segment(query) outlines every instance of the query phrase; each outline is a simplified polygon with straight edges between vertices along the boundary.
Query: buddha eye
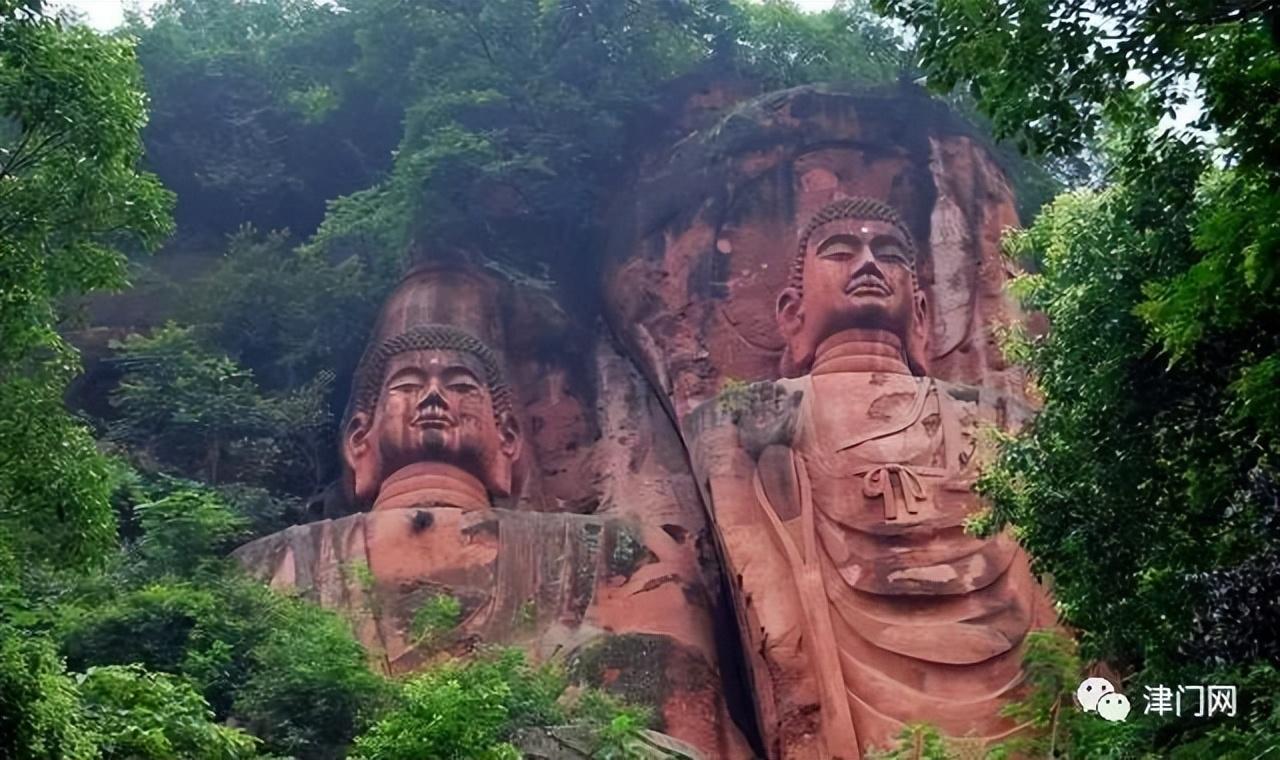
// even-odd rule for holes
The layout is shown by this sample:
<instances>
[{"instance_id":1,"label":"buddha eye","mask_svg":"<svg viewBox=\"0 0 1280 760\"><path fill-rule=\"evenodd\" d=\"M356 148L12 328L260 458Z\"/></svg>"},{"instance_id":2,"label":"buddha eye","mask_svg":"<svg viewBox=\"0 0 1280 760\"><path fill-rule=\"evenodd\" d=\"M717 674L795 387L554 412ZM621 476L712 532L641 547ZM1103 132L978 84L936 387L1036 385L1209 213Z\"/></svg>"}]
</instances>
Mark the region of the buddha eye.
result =
<instances>
[{"instance_id":1,"label":"buddha eye","mask_svg":"<svg viewBox=\"0 0 1280 760\"><path fill-rule=\"evenodd\" d=\"M411 380L402 380L393 382L389 387L389 391L407 393L416 391L422 387L421 383Z\"/></svg>"},{"instance_id":2,"label":"buddha eye","mask_svg":"<svg viewBox=\"0 0 1280 760\"><path fill-rule=\"evenodd\" d=\"M882 237L873 242L872 250L874 258L910 267L910 259L903 244L894 238Z\"/></svg>"},{"instance_id":3,"label":"buddha eye","mask_svg":"<svg viewBox=\"0 0 1280 760\"><path fill-rule=\"evenodd\" d=\"M818 251L818 257L825 260L840 262L846 262L854 258L856 254L855 246L851 243L845 240L836 240L828 243Z\"/></svg>"},{"instance_id":4,"label":"buddha eye","mask_svg":"<svg viewBox=\"0 0 1280 760\"><path fill-rule=\"evenodd\" d=\"M479 386L473 383L465 381L456 381L448 385L450 391L460 394L465 394L474 393L479 391Z\"/></svg>"}]
</instances>

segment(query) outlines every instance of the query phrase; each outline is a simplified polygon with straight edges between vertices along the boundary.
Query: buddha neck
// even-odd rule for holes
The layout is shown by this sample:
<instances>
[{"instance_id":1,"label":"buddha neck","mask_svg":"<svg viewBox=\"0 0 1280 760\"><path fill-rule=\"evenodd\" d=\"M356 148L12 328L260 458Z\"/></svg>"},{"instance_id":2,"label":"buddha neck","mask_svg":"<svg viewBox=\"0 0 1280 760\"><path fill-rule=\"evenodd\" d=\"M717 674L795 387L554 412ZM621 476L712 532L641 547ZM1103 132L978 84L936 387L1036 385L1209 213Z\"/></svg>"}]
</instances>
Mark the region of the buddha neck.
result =
<instances>
[{"instance_id":1,"label":"buddha neck","mask_svg":"<svg viewBox=\"0 0 1280 760\"><path fill-rule=\"evenodd\" d=\"M485 510L491 507L487 490L482 482L472 474L455 465L436 461L424 461L409 465L395 472L383 482L372 508L374 511L429 506L447 506L469 511Z\"/></svg>"},{"instance_id":2,"label":"buddha neck","mask_svg":"<svg viewBox=\"0 0 1280 760\"><path fill-rule=\"evenodd\" d=\"M848 329L836 333L823 340L816 349L811 374L815 375L848 372L875 372L901 374L912 374L905 360L905 351L901 339L895 334L884 330L866 329Z\"/></svg>"}]
</instances>

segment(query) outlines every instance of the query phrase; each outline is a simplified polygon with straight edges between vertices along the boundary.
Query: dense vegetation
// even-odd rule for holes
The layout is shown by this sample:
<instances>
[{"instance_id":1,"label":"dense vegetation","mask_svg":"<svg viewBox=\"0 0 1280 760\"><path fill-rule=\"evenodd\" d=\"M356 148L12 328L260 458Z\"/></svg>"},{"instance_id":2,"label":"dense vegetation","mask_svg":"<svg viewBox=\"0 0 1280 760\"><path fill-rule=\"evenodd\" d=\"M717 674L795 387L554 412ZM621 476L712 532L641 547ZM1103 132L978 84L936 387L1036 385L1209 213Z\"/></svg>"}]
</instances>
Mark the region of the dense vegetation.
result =
<instances>
[{"instance_id":1,"label":"dense vegetation","mask_svg":"<svg viewBox=\"0 0 1280 760\"><path fill-rule=\"evenodd\" d=\"M1082 757L1265 757L1280 745L1280 652L1274 632L1280 628L1280 295L1280 60L1275 3L1073 3L1056 0L879 0L877 10L906 24L911 43L860 3L807 15L782 2L531 0L169 0L109 36L48 15L39 0L0 0L0 756L21 758L510 757L516 730L572 720L596 727L619 758L644 719L596 695L567 706L564 676L501 653L397 683L372 674L364 652L337 618L243 578L224 557L233 546L296 521L334 475L333 420L377 304L400 270L404 254L444 258L476 251L515 269L590 280L607 190L651 134L670 93L687 77L739 77L764 89L830 79L878 83L919 79L988 120L994 132L1077 186L1050 203L1009 249L1028 269L1016 293L1054 325L1046 336L1008 335L1009 351L1030 367L1045 410L983 480L994 507L979 529L1011 524L1053 586L1081 645L1040 638L1029 656L1039 693L1016 710L1046 727L1046 742L1030 751ZM1067 708L1084 660L1112 662L1135 698L1146 684L1239 684L1241 716L1214 720L1135 715L1117 727ZM151 329L110 344L75 412L63 400L82 366L68 334L86 340L77 294L125 289L133 279ZM1159 120L1197 87L1204 100L1199 132L1167 131ZM946 752L925 727L915 727L908 745ZM1044 174L1023 162L1020 179L1043 184ZM165 269L174 253L199 263Z\"/></svg>"},{"instance_id":2,"label":"dense vegetation","mask_svg":"<svg viewBox=\"0 0 1280 760\"><path fill-rule=\"evenodd\" d=\"M308 0L169 0L109 36L49 14L38 0L0 0L0 567L0 756L19 758L420 758L513 757L516 731L566 722L591 729L601 757L630 757L645 716L591 691L567 700L565 675L500 652L397 682L375 675L344 622L299 600L279 595L240 575L225 555L233 546L300 520L308 499L333 479L333 415L377 304L400 271L404 254L451 255L464 243L525 270L582 268L600 232L591 223L609 177L624 170L642 124L659 114L665 86L708 65L776 86L820 79L888 80L905 64L893 35L858 8L809 17L783 5L753 7L722 0L689 3L352 1L341 6ZM133 279L150 330L99 345L94 384L74 390L84 412L63 405L81 363L69 335L105 313L74 295L125 289ZM441 605L423 610L421 635L433 635L458 613ZM174 253L204 260L187 271L164 268ZM160 259L144 256L168 240Z\"/></svg>"},{"instance_id":3,"label":"dense vegetation","mask_svg":"<svg viewBox=\"0 0 1280 760\"><path fill-rule=\"evenodd\" d=\"M935 87L963 87L989 116L998 133L1053 156L1088 150L1102 171L1096 186L1062 194L1010 243L1011 252L1034 270L1014 284L1026 306L1046 313L1052 327L1045 336L1010 335L1009 350L1030 368L1045 407L1028 433L1005 443L1001 460L984 478L995 508L986 528L1011 522L1041 571L1050 574L1065 619L1080 630L1081 655L1113 663L1138 707L1146 685L1238 684L1241 715L1210 719L1136 714L1119 728L1063 711L1056 749L1074 756L1262 758L1280 752L1280 653L1275 632L1280 629L1280 499L1276 488L1280 461L1280 168L1280 8L1274 3L1080 3L1039 0L916 3L882 0L880 8L918 29L923 68ZM1043 685L1065 696L1075 687L1075 654L1047 645L1038 653ZM1162 121L1198 90L1204 107L1190 130ZM1063 700L1042 700L1038 718L1050 726Z\"/></svg>"}]
</instances>

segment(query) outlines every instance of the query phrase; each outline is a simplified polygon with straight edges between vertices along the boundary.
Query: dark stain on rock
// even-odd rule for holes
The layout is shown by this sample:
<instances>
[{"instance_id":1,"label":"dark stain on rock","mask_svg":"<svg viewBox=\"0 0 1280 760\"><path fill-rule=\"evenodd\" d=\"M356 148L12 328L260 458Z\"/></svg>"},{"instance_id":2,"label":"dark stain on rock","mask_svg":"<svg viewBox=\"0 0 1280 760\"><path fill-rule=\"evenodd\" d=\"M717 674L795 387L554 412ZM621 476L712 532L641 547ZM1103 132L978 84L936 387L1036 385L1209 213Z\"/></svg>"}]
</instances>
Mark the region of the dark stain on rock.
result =
<instances>
[{"instance_id":1,"label":"dark stain on rock","mask_svg":"<svg viewBox=\"0 0 1280 760\"><path fill-rule=\"evenodd\" d=\"M875 399L867 410L867 418L875 420L886 421L896 419L910 409L916 398L915 393L889 393Z\"/></svg>"},{"instance_id":2,"label":"dark stain on rock","mask_svg":"<svg viewBox=\"0 0 1280 760\"><path fill-rule=\"evenodd\" d=\"M496 538L499 534L499 521L495 518L483 520L467 526L462 529L463 534L469 538L473 538L480 534L488 534Z\"/></svg>"},{"instance_id":3,"label":"dark stain on rock","mask_svg":"<svg viewBox=\"0 0 1280 760\"><path fill-rule=\"evenodd\" d=\"M430 528L434 522L434 517L430 512L420 511L415 512L411 522L411 534L416 535Z\"/></svg>"},{"instance_id":4,"label":"dark stain on rock","mask_svg":"<svg viewBox=\"0 0 1280 760\"><path fill-rule=\"evenodd\" d=\"M600 688L631 703L653 707L657 731L665 730L665 725L661 708L671 694L678 692L695 692L717 688L718 680L716 674L698 655L663 636L651 634L625 634L604 637L583 647L569 657L568 668L571 681Z\"/></svg>"},{"instance_id":5,"label":"dark stain on rock","mask_svg":"<svg viewBox=\"0 0 1280 760\"><path fill-rule=\"evenodd\" d=\"M610 532L610 544L607 556L607 567L611 575L628 578L643 565L658 561L658 557L646 547L635 532L626 526L620 526L615 530Z\"/></svg>"},{"instance_id":6,"label":"dark stain on rock","mask_svg":"<svg viewBox=\"0 0 1280 760\"><path fill-rule=\"evenodd\" d=\"M660 527L677 542L683 544L687 538L688 532L685 528L674 524L664 524Z\"/></svg>"},{"instance_id":7,"label":"dark stain on rock","mask_svg":"<svg viewBox=\"0 0 1280 760\"><path fill-rule=\"evenodd\" d=\"M667 584L680 581L680 577L676 574L667 574L656 578L652 579L647 582L638 590L632 593L633 596L653 590Z\"/></svg>"}]
</instances>

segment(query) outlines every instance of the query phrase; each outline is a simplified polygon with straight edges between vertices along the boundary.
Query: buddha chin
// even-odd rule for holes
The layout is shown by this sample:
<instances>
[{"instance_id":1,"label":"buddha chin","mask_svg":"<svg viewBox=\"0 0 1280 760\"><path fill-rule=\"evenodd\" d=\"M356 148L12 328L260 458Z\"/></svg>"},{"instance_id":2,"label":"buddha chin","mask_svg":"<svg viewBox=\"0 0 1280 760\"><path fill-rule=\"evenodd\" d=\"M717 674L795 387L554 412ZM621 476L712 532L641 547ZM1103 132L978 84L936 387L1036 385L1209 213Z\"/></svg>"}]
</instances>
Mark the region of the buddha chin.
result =
<instances>
[{"instance_id":1,"label":"buddha chin","mask_svg":"<svg viewBox=\"0 0 1280 760\"><path fill-rule=\"evenodd\" d=\"M385 427L379 439L379 448L382 460L385 464L385 476L390 476L404 467L421 462L435 462L453 465L472 473L481 473L485 443L474 431L469 432L452 420L420 418L403 427Z\"/></svg>"}]
</instances>

